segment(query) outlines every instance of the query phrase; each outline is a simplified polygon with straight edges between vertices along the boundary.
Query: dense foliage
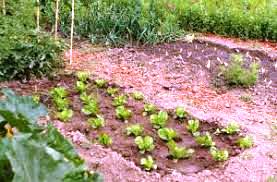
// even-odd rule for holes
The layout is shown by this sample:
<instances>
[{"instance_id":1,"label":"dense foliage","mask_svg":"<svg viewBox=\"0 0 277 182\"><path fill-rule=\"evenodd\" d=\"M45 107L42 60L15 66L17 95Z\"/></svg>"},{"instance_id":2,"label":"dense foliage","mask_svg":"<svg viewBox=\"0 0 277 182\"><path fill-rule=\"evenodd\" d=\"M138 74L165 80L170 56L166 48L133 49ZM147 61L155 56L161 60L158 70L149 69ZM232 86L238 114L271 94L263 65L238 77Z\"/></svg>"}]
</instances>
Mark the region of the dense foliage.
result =
<instances>
[{"instance_id":1,"label":"dense foliage","mask_svg":"<svg viewBox=\"0 0 277 182\"><path fill-rule=\"evenodd\" d=\"M47 115L47 111L45 107L38 103L34 102L32 97L26 96L17 96L10 90L6 88L3 92L5 99L0 101L0 181L4 182L31 181L40 181L44 182L48 181L59 182L63 181L68 182L77 182L75 181L85 182L102 181L100 176L87 170L82 159L78 155L69 141L68 141L51 125L45 126L41 126L37 123L39 118Z\"/></svg>"}]
</instances>

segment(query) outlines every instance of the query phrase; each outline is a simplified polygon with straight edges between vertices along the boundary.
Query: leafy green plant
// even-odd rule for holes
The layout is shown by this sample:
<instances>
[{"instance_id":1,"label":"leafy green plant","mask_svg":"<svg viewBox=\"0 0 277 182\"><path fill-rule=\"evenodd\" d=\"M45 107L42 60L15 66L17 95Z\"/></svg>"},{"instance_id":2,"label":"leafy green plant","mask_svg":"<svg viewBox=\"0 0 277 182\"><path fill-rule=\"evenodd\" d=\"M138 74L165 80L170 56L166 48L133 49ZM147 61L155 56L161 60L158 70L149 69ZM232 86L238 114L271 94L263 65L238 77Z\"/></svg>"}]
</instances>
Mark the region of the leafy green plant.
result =
<instances>
[{"instance_id":1,"label":"leafy green plant","mask_svg":"<svg viewBox=\"0 0 277 182\"><path fill-rule=\"evenodd\" d=\"M220 150L215 147L211 147L210 149L210 153L212 157L215 161L226 161L228 159L229 155L228 151L226 150Z\"/></svg>"},{"instance_id":2,"label":"leafy green plant","mask_svg":"<svg viewBox=\"0 0 277 182\"><path fill-rule=\"evenodd\" d=\"M154 160L153 160L152 156L148 156L145 158L141 158L140 163L143 168L147 171L154 170L152 169L157 169L157 165L156 165Z\"/></svg>"},{"instance_id":3,"label":"leafy green plant","mask_svg":"<svg viewBox=\"0 0 277 182\"><path fill-rule=\"evenodd\" d=\"M130 118L131 118L132 114L132 111L131 110L126 108L123 106L118 106L116 109L116 117L121 120L126 121Z\"/></svg>"},{"instance_id":4,"label":"leafy green plant","mask_svg":"<svg viewBox=\"0 0 277 182\"><path fill-rule=\"evenodd\" d=\"M97 79L96 78L95 83L98 88L105 88L107 85L107 81L103 79Z\"/></svg>"},{"instance_id":5,"label":"leafy green plant","mask_svg":"<svg viewBox=\"0 0 277 182\"><path fill-rule=\"evenodd\" d=\"M90 102L84 105L82 109L82 112L86 115L97 115L97 114L99 111L99 107L97 101L93 100L90 100Z\"/></svg>"},{"instance_id":6,"label":"leafy green plant","mask_svg":"<svg viewBox=\"0 0 277 182\"><path fill-rule=\"evenodd\" d=\"M57 113L57 118L63 121L67 121L71 119L73 116L73 111L70 109L63 109L62 111L58 112Z\"/></svg>"},{"instance_id":7,"label":"leafy green plant","mask_svg":"<svg viewBox=\"0 0 277 182\"><path fill-rule=\"evenodd\" d=\"M96 118L92 118L88 119L88 122L92 128L97 129L101 127L104 127L105 125L105 120L102 116L98 115L97 116Z\"/></svg>"},{"instance_id":8,"label":"leafy green plant","mask_svg":"<svg viewBox=\"0 0 277 182\"><path fill-rule=\"evenodd\" d=\"M138 100L143 100L144 98L144 97L143 93L136 91L135 90L132 94L133 99Z\"/></svg>"},{"instance_id":9,"label":"leafy green plant","mask_svg":"<svg viewBox=\"0 0 277 182\"><path fill-rule=\"evenodd\" d=\"M138 136L143 134L144 129L142 125L138 124L134 124L129 126L126 128L127 135L131 135Z\"/></svg>"},{"instance_id":10,"label":"leafy green plant","mask_svg":"<svg viewBox=\"0 0 277 182\"><path fill-rule=\"evenodd\" d=\"M184 107L177 107L175 111L175 113L178 119L183 119L187 116L187 112Z\"/></svg>"},{"instance_id":11,"label":"leafy green plant","mask_svg":"<svg viewBox=\"0 0 277 182\"><path fill-rule=\"evenodd\" d=\"M33 101L38 104L40 103L40 96L38 95L32 95Z\"/></svg>"},{"instance_id":12,"label":"leafy green plant","mask_svg":"<svg viewBox=\"0 0 277 182\"><path fill-rule=\"evenodd\" d=\"M154 127L155 128L157 129L165 127L166 124L168 119L168 115L166 111L161 111L157 114L152 114L150 117L150 121Z\"/></svg>"},{"instance_id":13,"label":"leafy green plant","mask_svg":"<svg viewBox=\"0 0 277 182\"><path fill-rule=\"evenodd\" d=\"M176 132L176 131L171 128L162 128L158 130L158 134L161 139L166 141L170 141L178 137L177 133Z\"/></svg>"},{"instance_id":14,"label":"leafy green plant","mask_svg":"<svg viewBox=\"0 0 277 182\"><path fill-rule=\"evenodd\" d=\"M240 125L239 124L235 122L230 122L232 123L229 123L226 127L221 130L223 132L227 134L232 135L239 132L240 130Z\"/></svg>"},{"instance_id":15,"label":"leafy green plant","mask_svg":"<svg viewBox=\"0 0 277 182\"><path fill-rule=\"evenodd\" d=\"M125 95L122 95L118 96L113 99L113 104L112 102L113 106L118 107L116 106L121 106L127 103L127 96Z\"/></svg>"},{"instance_id":16,"label":"leafy green plant","mask_svg":"<svg viewBox=\"0 0 277 182\"><path fill-rule=\"evenodd\" d=\"M199 120L195 120L197 119L193 120L190 120L188 121L187 130L194 135L197 131L198 132L200 125Z\"/></svg>"},{"instance_id":17,"label":"leafy green plant","mask_svg":"<svg viewBox=\"0 0 277 182\"><path fill-rule=\"evenodd\" d=\"M77 81L76 84L76 90L80 93L81 93L85 92L87 88L87 84L82 81Z\"/></svg>"},{"instance_id":18,"label":"leafy green plant","mask_svg":"<svg viewBox=\"0 0 277 182\"><path fill-rule=\"evenodd\" d=\"M249 148L253 146L253 139L251 137L247 136L245 137L243 137L237 140L237 142L236 142L240 148L244 149Z\"/></svg>"},{"instance_id":19,"label":"leafy green plant","mask_svg":"<svg viewBox=\"0 0 277 182\"><path fill-rule=\"evenodd\" d=\"M82 82L86 82L87 81L89 77L89 73L87 72L82 71L78 71L76 74L77 79Z\"/></svg>"},{"instance_id":20,"label":"leafy green plant","mask_svg":"<svg viewBox=\"0 0 277 182\"><path fill-rule=\"evenodd\" d=\"M215 145L215 144L212 139L212 137L209 133L209 132L204 133L206 134L195 136L195 140L200 146L205 147L211 147Z\"/></svg>"},{"instance_id":21,"label":"leafy green plant","mask_svg":"<svg viewBox=\"0 0 277 182\"><path fill-rule=\"evenodd\" d=\"M99 135L98 140L98 141L101 145L106 146L112 145L112 138L107 134L103 133Z\"/></svg>"},{"instance_id":22,"label":"leafy green plant","mask_svg":"<svg viewBox=\"0 0 277 182\"><path fill-rule=\"evenodd\" d=\"M241 100L248 103L252 101L252 99L251 95L245 94L246 95L242 95L240 96L240 100Z\"/></svg>"},{"instance_id":23,"label":"leafy green plant","mask_svg":"<svg viewBox=\"0 0 277 182\"><path fill-rule=\"evenodd\" d=\"M108 95L109 95L113 97L119 92L119 89L117 88L112 87L108 87L107 90Z\"/></svg>"},{"instance_id":24,"label":"leafy green plant","mask_svg":"<svg viewBox=\"0 0 277 182\"><path fill-rule=\"evenodd\" d=\"M243 67L244 61L242 55L238 54L232 54L230 59L230 63L227 68L223 67L221 69L223 76L227 84L231 85L247 87L251 86L255 84L258 78L259 64L255 63L251 63L249 68L245 68Z\"/></svg>"},{"instance_id":25,"label":"leafy green plant","mask_svg":"<svg viewBox=\"0 0 277 182\"><path fill-rule=\"evenodd\" d=\"M146 151L149 152L153 150L154 148L155 147L153 138L150 136L141 137L143 136L137 136L135 139L135 143L138 147L140 151L140 153L144 154Z\"/></svg>"},{"instance_id":26,"label":"leafy green plant","mask_svg":"<svg viewBox=\"0 0 277 182\"><path fill-rule=\"evenodd\" d=\"M82 94L81 92L80 99L83 103L84 104L89 104L89 103L94 101L93 97L90 95L89 95L85 92L83 92Z\"/></svg>"},{"instance_id":27,"label":"leafy green plant","mask_svg":"<svg viewBox=\"0 0 277 182\"><path fill-rule=\"evenodd\" d=\"M154 114L157 110L156 106L153 104L148 104L150 103L144 105L144 111L143 115L145 116L150 114Z\"/></svg>"},{"instance_id":28,"label":"leafy green plant","mask_svg":"<svg viewBox=\"0 0 277 182\"><path fill-rule=\"evenodd\" d=\"M50 91L51 97L55 99L56 98L64 98L68 96L68 93L64 87L56 87L54 88Z\"/></svg>"},{"instance_id":29,"label":"leafy green plant","mask_svg":"<svg viewBox=\"0 0 277 182\"><path fill-rule=\"evenodd\" d=\"M170 156L174 158L175 160L188 158L192 156L194 152L194 150L192 149L188 149L184 147L180 147L172 140L168 142L167 145L169 149L169 152Z\"/></svg>"},{"instance_id":30,"label":"leafy green plant","mask_svg":"<svg viewBox=\"0 0 277 182\"><path fill-rule=\"evenodd\" d=\"M68 108L69 106L69 100L66 98L55 98L54 101L56 107L58 111L61 111Z\"/></svg>"}]
</instances>

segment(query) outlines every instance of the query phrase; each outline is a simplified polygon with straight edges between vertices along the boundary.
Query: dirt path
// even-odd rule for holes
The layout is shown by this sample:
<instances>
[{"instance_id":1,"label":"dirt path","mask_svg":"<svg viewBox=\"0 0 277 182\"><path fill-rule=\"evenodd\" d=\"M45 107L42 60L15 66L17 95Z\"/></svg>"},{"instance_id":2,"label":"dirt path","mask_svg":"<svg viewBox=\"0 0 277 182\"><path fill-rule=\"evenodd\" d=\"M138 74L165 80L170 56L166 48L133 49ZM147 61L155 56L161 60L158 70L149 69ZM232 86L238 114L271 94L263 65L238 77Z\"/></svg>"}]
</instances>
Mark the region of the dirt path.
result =
<instances>
[{"instance_id":1,"label":"dirt path","mask_svg":"<svg viewBox=\"0 0 277 182\"><path fill-rule=\"evenodd\" d=\"M244 129L244 132L252 136L255 141L255 147L246 151L239 156L231 159L218 169L206 170L193 175L185 176L174 171L170 175L162 176L154 172L150 173L143 172L131 162L125 160L118 154L110 150L97 146L87 149L79 146L80 153L85 157L90 165L104 174L106 181L224 181L265 181L270 176L277 175L277 129L272 128L277 125L277 77L276 58L263 55L252 51L248 52L232 47L232 50L219 46L211 45L201 41L197 41L191 44L180 41L176 43L159 45L153 47L133 48L100 49L84 45L74 52L75 61L73 65L68 65L66 69L86 70L98 76L112 81L125 87L127 91L138 90L143 92L148 100L164 108L173 108L183 104L191 114L204 120L219 120L223 125L232 120L239 122ZM248 62L258 59L262 65L259 84L253 88L245 90L238 89L218 91L211 84L219 64L228 63L228 56L235 51L244 53ZM82 134L77 132L71 133L75 143L82 139ZM239 98L244 95L251 95L251 102L247 103ZM58 127L62 129L62 123Z\"/></svg>"}]
</instances>

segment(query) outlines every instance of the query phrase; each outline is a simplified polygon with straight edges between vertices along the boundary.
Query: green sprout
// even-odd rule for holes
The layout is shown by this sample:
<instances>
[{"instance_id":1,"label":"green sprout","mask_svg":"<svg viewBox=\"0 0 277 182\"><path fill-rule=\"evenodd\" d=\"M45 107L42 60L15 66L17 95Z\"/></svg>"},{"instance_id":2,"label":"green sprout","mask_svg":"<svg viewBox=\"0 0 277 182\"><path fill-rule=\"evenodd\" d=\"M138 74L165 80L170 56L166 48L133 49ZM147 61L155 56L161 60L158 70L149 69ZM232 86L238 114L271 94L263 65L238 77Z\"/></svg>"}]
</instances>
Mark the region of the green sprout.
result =
<instances>
[{"instance_id":1,"label":"green sprout","mask_svg":"<svg viewBox=\"0 0 277 182\"><path fill-rule=\"evenodd\" d=\"M215 145L215 144L212 139L211 134L210 136L209 132L207 132L203 135L201 135L195 136L195 141L200 145L203 147L210 147Z\"/></svg>"},{"instance_id":2,"label":"green sprout","mask_svg":"<svg viewBox=\"0 0 277 182\"><path fill-rule=\"evenodd\" d=\"M87 72L82 71L78 71L76 74L76 78L77 77L79 81L84 82L86 82L87 81L89 77L89 73Z\"/></svg>"},{"instance_id":3,"label":"green sprout","mask_svg":"<svg viewBox=\"0 0 277 182\"><path fill-rule=\"evenodd\" d=\"M135 90L132 94L133 99L138 100L143 100L144 98L144 97L143 93L136 91Z\"/></svg>"},{"instance_id":4,"label":"green sprout","mask_svg":"<svg viewBox=\"0 0 277 182\"><path fill-rule=\"evenodd\" d=\"M178 119L184 119L187 115L188 114L184 107L177 107L175 111L176 115Z\"/></svg>"},{"instance_id":5,"label":"green sprout","mask_svg":"<svg viewBox=\"0 0 277 182\"><path fill-rule=\"evenodd\" d=\"M107 134L103 133L99 135L98 140L99 143L104 146L108 146L112 144L112 138Z\"/></svg>"},{"instance_id":6,"label":"green sprout","mask_svg":"<svg viewBox=\"0 0 277 182\"><path fill-rule=\"evenodd\" d=\"M228 159L229 155L229 154L227 150L220 150L215 147L211 147L210 152L210 153L212 157L215 161L226 161Z\"/></svg>"},{"instance_id":7,"label":"green sprout","mask_svg":"<svg viewBox=\"0 0 277 182\"><path fill-rule=\"evenodd\" d=\"M95 83L98 88L105 88L107 85L107 81L103 79L97 79L96 78Z\"/></svg>"},{"instance_id":8,"label":"green sprout","mask_svg":"<svg viewBox=\"0 0 277 182\"><path fill-rule=\"evenodd\" d=\"M155 162L151 156L147 156L147 158L142 158L140 161L141 166L147 171L149 171L153 169L157 169L157 164L156 166Z\"/></svg>"},{"instance_id":9,"label":"green sprout","mask_svg":"<svg viewBox=\"0 0 277 182\"><path fill-rule=\"evenodd\" d=\"M57 88L53 88L50 92L51 96L53 99L58 98L64 98L68 96L68 93L64 87L55 87Z\"/></svg>"},{"instance_id":10,"label":"green sprout","mask_svg":"<svg viewBox=\"0 0 277 182\"><path fill-rule=\"evenodd\" d=\"M83 103L84 104L90 104L88 103L93 102L94 99L93 98L91 95L87 95L87 94L88 93L84 92L80 95L80 99Z\"/></svg>"},{"instance_id":11,"label":"green sprout","mask_svg":"<svg viewBox=\"0 0 277 182\"><path fill-rule=\"evenodd\" d=\"M73 117L73 111L70 109L65 109L59 112L57 112L57 118L60 119L60 120L65 122L69 120Z\"/></svg>"},{"instance_id":12,"label":"green sprout","mask_svg":"<svg viewBox=\"0 0 277 182\"><path fill-rule=\"evenodd\" d=\"M236 143L238 144L240 148L244 149L249 148L253 146L253 139L251 137L248 136L238 139Z\"/></svg>"},{"instance_id":13,"label":"green sprout","mask_svg":"<svg viewBox=\"0 0 277 182\"><path fill-rule=\"evenodd\" d=\"M226 127L223 129L221 131L227 134L232 135L240 131L240 125L239 124L235 122L232 122L228 124L227 127Z\"/></svg>"},{"instance_id":14,"label":"green sprout","mask_svg":"<svg viewBox=\"0 0 277 182\"><path fill-rule=\"evenodd\" d=\"M105 121L103 117L99 115L98 114L96 118L92 118L88 119L88 122L92 128L97 129L101 127L104 127L105 125Z\"/></svg>"},{"instance_id":15,"label":"green sprout","mask_svg":"<svg viewBox=\"0 0 277 182\"><path fill-rule=\"evenodd\" d=\"M35 103L38 104L40 103L40 96L38 95L33 95L32 98Z\"/></svg>"},{"instance_id":16,"label":"green sprout","mask_svg":"<svg viewBox=\"0 0 277 182\"><path fill-rule=\"evenodd\" d=\"M157 114L152 114L150 117L150 121L154 128L157 129L165 127L166 124L168 120L168 113L165 111L161 111Z\"/></svg>"},{"instance_id":17,"label":"green sprout","mask_svg":"<svg viewBox=\"0 0 277 182\"><path fill-rule=\"evenodd\" d=\"M170 141L178 137L177 133L176 132L176 131L171 128L162 128L158 130L158 134L161 139L166 141Z\"/></svg>"},{"instance_id":18,"label":"green sprout","mask_svg":"<svg viewBox=\"0 0 277 182\"><path fill-rule=\"evenodd\" d=\"M116 109L116 117L121 120L126 121L132 116L132 111L128 109L123 106L118 106Z\"/></svg>"},{"instance_id":19,"label":"green sprout","mask_svg":"<svg viewBox=\"0 0 277 182\"><path fill-rule=\"evenodd\" d=\"M154 114L157 110L156 106L153 104L148 104L150 103L144 105L144 110L143 115L146 116L150 114Z\"/></svg>"},{"instance_id":20,"label":"green sprout","mask_svg":"<svg viewBox=\"0 0 277 182\"><path fill-rule=\"evenodd\" d=\"M143 134L144 129L142 125L138 124L134 124L129 126L126 128L127 135L131 135L138 136Z\"/></svg>"},{"instance_id":21,"label":"green sprout","mask_svg":"<svg viewBox=\"0 0 277 182\"><path fill-rule=\"evenodd\" d=\"M198 132L200 125L199 120L189 120L188 122L187 129L190 133L194 135L197 131Z\"/></svg>"},{"instance_id":22,"label":"green sprout","mask_svg":"<svg viewBox=\"0 0 277 182\"><path fill-rule=\"evenodd\" d=\"M112 105L116 107L119 106L121 106L127 103L127 96L125 95L121 95L116 97L113 99L113 101Z\"/></svg>"},{"instance_id":23,"label":"green sprout","mask_svg":"<svg viewBox=\"0 0 277 182\"><path fill-rule=\"evenodd\" d=\"M119 89L118 88L108 87L107 90L108 95L109 95L113 97L119 92Z\"/></svg>"},{"instance_id":24,"label":"green sprout","mask_svg":"<svg viewBox=\"0 0 277 182\"><path fill-rule=\"evenodd\" d=\"M185 159L191 157L195 151L192 149L188 148L188 149L184 147L180 147L172 140L168 142L167 145L169 149L169 153L173 158L174 159L176 160L181 159Z\"/></svg>"},{"instance_id":25,"label":"green sprout","mask_svg":"<svg viewBox=\"0 0 277 182\"><path fill-rule=\"evenodd\" d=\"M87 88L87 84L81 81L77 81L76 84L76 90L80 93L81 93L85 92Z\"/></svg>"},{"instance_id":26,"label":"green sprout","mask_svg":"<svg viewBox=\"0 0 277 182\"><path fill-rule=\"evenodd\" d=\"M97 114L99 111L99 107L97 101L93 100L92 99L89 103L83 106L82 111L85 115L97 115Z\"/></svg>"},{"instance_id":27,"label":"green sprout","mask_svg":"<svg viewBox=\"0 0 277 182\"><path fill-rule=\"evenodd\" d=\"M154 141L152 137L150 136L141 137L143 136L137 136L135 139L135 143L138 147L140 151L140 153L144 154L147 150L149 152L153 150L155 146L154 145Z\"/></svg>"},{"instance_id":28,"label":"green sprout","mask_svg":"<svg viewBox=\"0 0 277 182\"><path fill-rule=\"evenodd\" d=\"M61 111L68 108L69 106L69 100L66 98L58 98L60 97L56 98L55 97L54 102L58 111Z\"/></svg>"}]
</instances>

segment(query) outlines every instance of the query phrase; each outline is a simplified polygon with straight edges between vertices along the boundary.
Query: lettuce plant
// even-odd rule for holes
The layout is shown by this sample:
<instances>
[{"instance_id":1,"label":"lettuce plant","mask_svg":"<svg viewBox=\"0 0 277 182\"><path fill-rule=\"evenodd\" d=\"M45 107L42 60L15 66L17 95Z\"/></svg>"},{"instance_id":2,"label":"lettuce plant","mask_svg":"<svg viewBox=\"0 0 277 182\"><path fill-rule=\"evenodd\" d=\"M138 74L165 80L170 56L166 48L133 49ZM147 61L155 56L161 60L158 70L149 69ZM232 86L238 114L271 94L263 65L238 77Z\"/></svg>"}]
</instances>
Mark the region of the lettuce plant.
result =
<instances>
[{"instance_id":1,"label":"lettuce plant","mask_svg":"<svg viewBox=\"0 0 277 182\"><path fill-rule=\"evenodd\" d=\"M73 111L70 109L65 109L59 112L57 112L57 118L61 120L61 121L65 121L65 122L69 120L73 117Z\"/></svg>"},{"instance_id":2,"label":"lettuce plant","mask_svg":"<svg viewBox=\"0 0 277 182\"><path fill-rule=\"evenodd\" d=\"M138 136L143 134L144 129L142 125L138 124L134 124L129 126L126 128L127 135L131 135Z\"/></svg>"},{"instance_id":3,"label":"lettuce plant","mask_svg":"<svg viewBox=\"0 0 277 182\"><path fill-rule=\"evenodd\" d=\"M200 125L199 120L190 120L188 121L187 130L194 135L197 131L198 132Z\"/></svg>"},{"instance_id":4,"label":"lettuce plant","mask_svg":"<svg viewBox=\"0 0 277 182\"><path fill-rule=\"evenodd\" d=\"M229 154L227 150L220 150L215 147L211 147L210 152L210 153L212 157L215 161L226 161L228 159L229 155Z\"/></svg>"},{"instance_id":5,"label":"lettuce plant","mask_svg":"<svg viewBox=\"0 0 277 182\"><path fill-rule=\"evenodd\" d=\"M105 120L102 116L98 115L97 116L96 118L92 118L88 119L88 122L92 128L97 129L101 127L104 127L105 125Z\"/></svg>"},{"instance_id":6,"label":"lettuce plant","mask_svg":"<svg viewBox=\"0 0 277 182\"><path fill-rule=\"evenodd\" d=\"M177 107L175 111L175 113L178 119L183 119L187 116L187 112L184 107Z\"/></svg>"},{"instance_id":7,"label":"lettuce plant","mask_svg":"<svg viewBox=\"0 0 277 182\"><path fill-rule=\"evenodd\" d=\"M240 148L244 149L249 148L253 146L253 139L251 137L247 136L245 137L243 137L237 140L237 142L236 142Z\"/></svg>"},{"instance_id":8,"label":"lettuce plant","mask_svg":"<svg viewBox=\"0 0 277 182\"><path fill-rule=\"evenodd\" d=\"M170 141L178 137L177 133L176 132L176 131L171 128L162 128L158 130L158 134L161 139L166 141Z\"/></svg>"},{"instance_id":9,"label":"lettuce plant","mask_svg":"<svg viewBox=\"0 0 277 182\"><path fill-rule=\"evenodd\" d=\"M53 88L50 92L50 94L53 99L58 98L64 98L68 96L68 93L64 87L55 87L57 88Z\"/></svg>"},{"instance_id":10,"label":"lettuce plant","mask_svg":"<svg viewBox=\"0 0 277 182\"><path fill-rule=\"evenodd\" d=\"M104 146L108 146L112 144L112 138L107 134L103 133L99 135L98 140L99 143Z\"/></svg>"},{"instance_id":11,"label":"lettuce plant","mask_svg":"<svg viewBox=\"0 0 277 182\"><path fill-rule=\"evenodd\" d=\"M144 98L144 97L143 93L136 91L135 90L132 94L133 99L138 100L143 100Z\"/></svg>"},{"instance_id":12,"label":"lettuce plant","mask_svg":"<svg viewBox=\"0 0 277 182\"><path fill-rule=\"evenodd\" d=\"M112 87L108 87L107 90L108 95L109 95L113 97L119 92L119 89L117 88Z\"/></svg>"},{"instance_id":13,"label":"lettuce plant","mask_svg":"<svg viewBox=\"0 0 277 182\"><path fill-rule=\"evenodd\" d=\"M81 92L80 99L81 100L83 104L90 104L88 103L93 102L94 99L93 98L91 95L87 95L86 91L85 93L84 91L82 94Z\"/></svg>"},{"instance_id":14,"label":"lettuce plant","mask_svg":"<svg viewBox=\"0 0 277 182\"><path fill-rule=\"evenodd\" d=\"M99 111L99 107L97 101L93 100L92 99L89 103L83 106L82 111L85 115L96 115Z\"/></svg>"},{"instance_id":15,"label":"lettuce plant","mask_svg":"<svg viewBox=\"0 0 277 182\"><path fill-rule=\"evenodd\" d=\"M153 169L157 169L157 165L156 165L154 160L153 160L152 156L149 156L149 155L145 158L141 158L140 163L143 168L147 171L149 171Z\"/></svg>"},{"instance_id":16,"label":"lettuce plant","mask_svg":"<svg viewBox=\"0 0 277 182\"><path fill-rule=\"evenodd\" d=\"M68 108L69 106L69 100L66 98L60 98L58 97L54 99L54 102L56 106L57 110L61 111Z\"/></svg>"},{"instance_id":17,"label":"lettuce plant","mask_svg":"<svg viewBox=\"0 0 277 182\"><path fill-rule=\"evenodd\" d=\"M107 81L103 79L97 79L96 78L95 83L98 88L105 88L107 85Z\"/></svg>"},{"instance_id":18,"label":"lettuce plant","mask_svg":"<svg viewBox=\"0 0 277 182\"><path fill-rule=\"evenodd\" d=\"M227 134L232 135L239 132L240 130L240 125L239 124L235 122L230 122L232 123L229 123L226 127L221 130L223 132Z\"/></svg>"},{"instance_id":19,"label":"lettuce plant","mask_svg":"<svg viewBox=\"0 0 277 182\"><path fill-rule=\"evenodd\" d=\"M119 106L121 106L127 103L127 96L125 95L121 95L116 97L113 99L113 101L112 105L116 107Z\"/></svg>"},{"instance_id":20,"label":"lettuce plant","mask_svg":"<svg viewBox=\"0 0 277 182\"><path fill-rule=\"evenodd\" d=\"M154 141L152 137L150 136L141 137L143 136L137 136L135 139L135 143L138 147L140 151L140 153L144 154L147 150L149 152L153 150L155 146L154 145Z\"/></svg>"},{"instance_id":21,"label":"lettuce plant","mask_svg":"<svg viewBox=\"0 0 277 182\"><path fill-rule=\"evenodd\" d=\"M147 103L149 104L145 104L144 106L144 110L143 115L146 116L150 114L154 114L157 110L156 106L153 104Z\"/></svg>"},{"instance_id":22,"label":"lettuce plant","mask_svg":"<svg viewBox=\"0 0 277 182\"><path fill-rule=\"evenodd\" d=\"M35 103L39 104L40 102L40 96L38 95L32 95L32 98Z\"/></svg>"},{"instance_id":23,"label":"lettuce plant","mask_svg":"<svg viewBox=\"0 0 277 182\"><path fill-rule=\"evenodd\" d=\"M85 92L87 88L87 84L81 81L77 81L76 84L76 90L80 93L81 93Z\"/></svg>"},{"instance_id":24,"label":"lettuce plant","mask_svg":"<svg viewBox=\"0 0 277 182\"><path fill-rule=\"evenodd\" d=\"M168 120L168 113L165 111L161 111L157 114L152 114L150 117L150 121L155 129L157 129L165 127L166 124Z\"/></svg>"},{"instance_id":25,"label":"lettuce plant","mask_svg":"<svg viewBox=\"0 0 277 182\"><path fill-rule=\"evenodd\" d=\"M116 109L116 117L121 120L126 121L132 116L132 111L129 109L128 109L123 106L118 106Z\"/></svg>"},{"instance_id":26,"label":"lettuce plant","mask_svg":"<svg viewBox=\"0 0 277 182\"><path fill-rule=\"evenodd\" d=\"M89 73L87 72L82 71L78 71L76 74L77 79L82 82L86 82L87 81L89 77Z\"/></svg>"},{"instance_id":27,"label":"lettuce plant","mask_svg":"<svg viewBox=\"0 0 277 182\"><path fill-rule=\"evenodd\" d=\"M211 147L215 145L215 144L212 139L212 137L209 132L207 132L203 135L201 135L195 136L195 141L200 145L203 147Z\"/></svg>"},{"instance_id":28,"label":"lettuce plant","mask_svg":"<svg viewBox=\"0 0 277 182\"><path fill-rule=\"evenodd\" d=\"M174 157L172 158L176 160L180 159L183 159L191 157L195 151L194 150L189 148L190 149L188 149L184 147L180 147L172 140L168 142L167 145L169 149L169 153L171 157Z\"/></svg>"}]
</instances>

